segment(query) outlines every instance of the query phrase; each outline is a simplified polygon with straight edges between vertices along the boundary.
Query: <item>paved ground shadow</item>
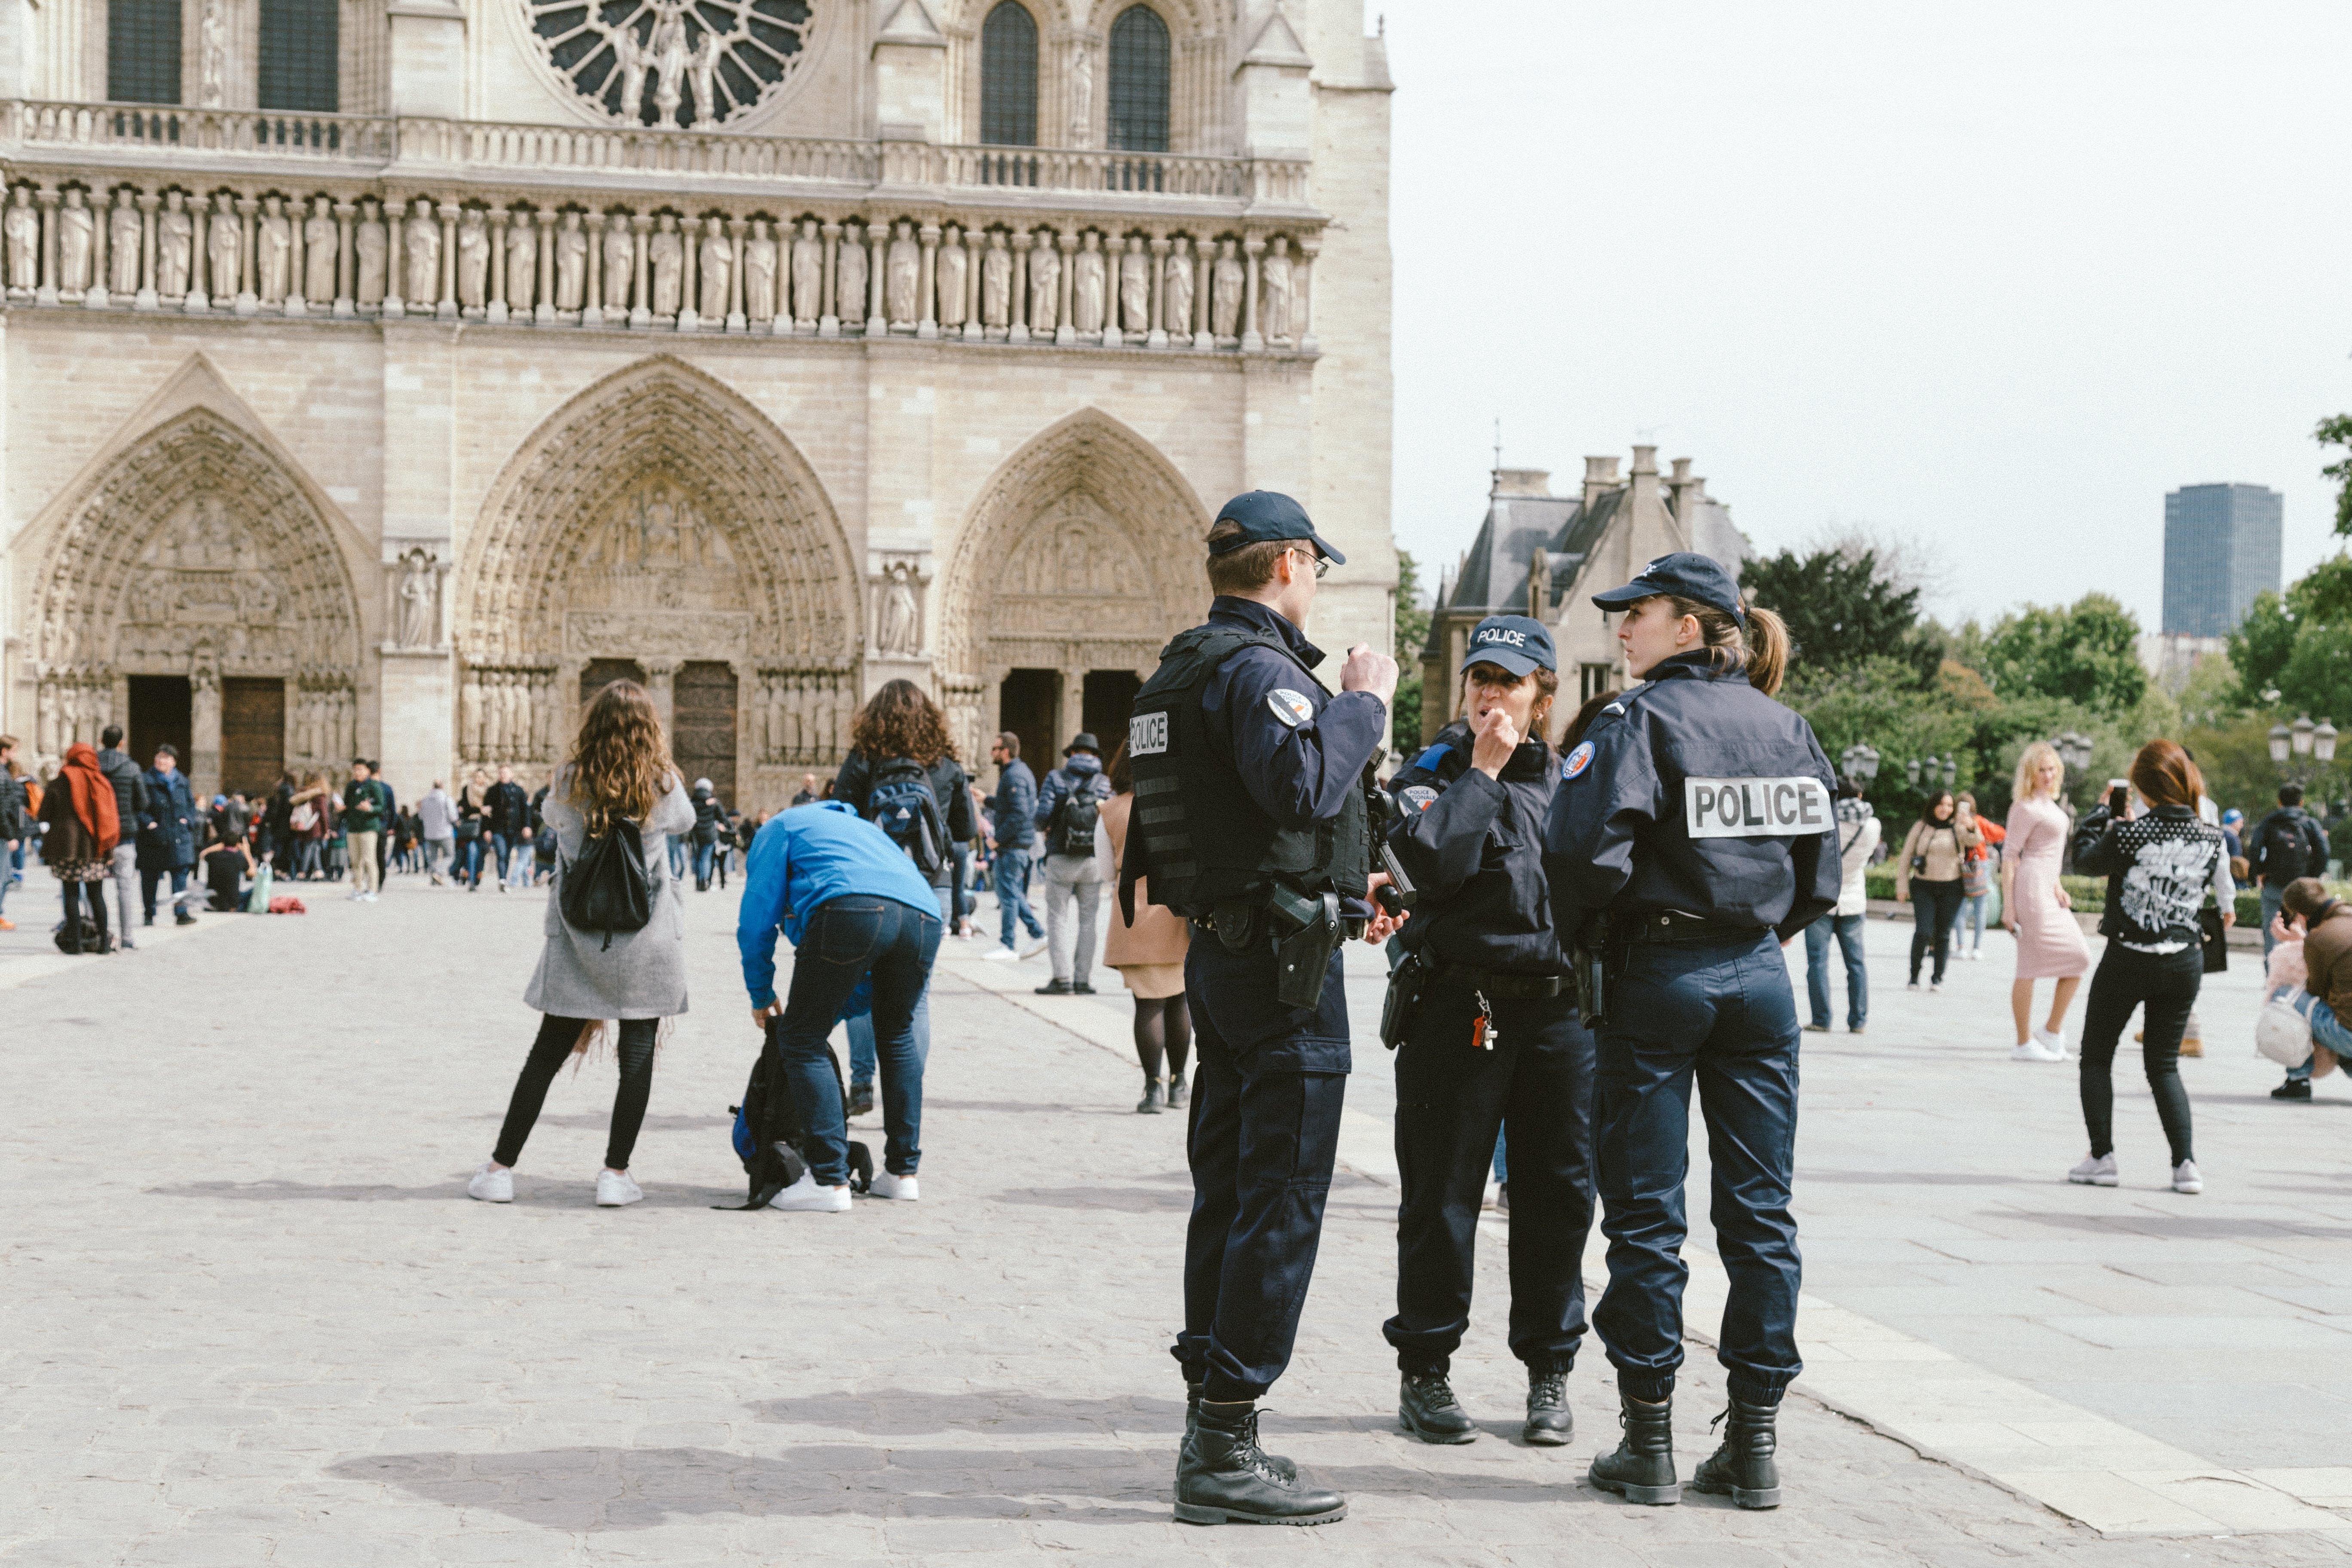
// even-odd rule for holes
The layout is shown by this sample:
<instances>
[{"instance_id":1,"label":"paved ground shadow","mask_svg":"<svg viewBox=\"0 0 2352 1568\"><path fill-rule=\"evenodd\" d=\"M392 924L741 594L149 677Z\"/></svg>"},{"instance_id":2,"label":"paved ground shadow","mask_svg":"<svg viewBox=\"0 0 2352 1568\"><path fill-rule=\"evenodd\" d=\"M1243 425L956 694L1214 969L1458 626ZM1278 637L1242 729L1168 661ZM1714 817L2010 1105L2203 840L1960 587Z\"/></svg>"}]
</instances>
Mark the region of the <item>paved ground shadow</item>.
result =
<instances>
[{"instance_id":1,"label":"paved ground shadow","mask_svg":"<svg viewBox=\"0 0 2352 1568\"><path fill-rule=\"evenodd\" d=\"M1109 1210L1135 1213L1163 1212L1188 1213L1193 1205L1190 1193L1141 1187L1107 1186L1014 1189L993 1194L994 1201L1018 1205L1087 1210Z\"/></svg>"},{"instance_id":2,"label":"paved ground shadow","mask_svg":"<svg viewBox=\"0 0 2352 1568\"><path fill-rule=\"evenodd\" d=\"M1163 1435L1173 1441L1184 1429L1185 1405L1181 1398L1126 1395L1111 1398L1056 1398L1009 1388L946 1393L884 1387L858 1394L843 1393L757 1401L748 1406L761 1422L856 1431L877 1437L965 1431L999 1435L1066 1433L1099 1435L1107 1438L1118 1432ZM1263 1425L1268 1442L1284 1434L1376 1430L1394 1425L1392 1416L1297 1416L1270 1411Z\"/></svg>"},{"instance_id":3,"label":"paved ground shadow","mask_svg":"<svg viewBox=\"0 0 2352 1568\"><path fill-rule=\"evenodd\" d=\"M406 1187L387 1184L307 1184L274 1179L250 1183L219 1181L182 1184L144 1189L149 1195L262 1202L328 1202L358 1203L409 1201L471 1203L462 1173L430 1186ZM594 1207L593 1172L581 1177L517 1175L514 1207ZM666 1184L647 1189L641 1208L707 1208L715 1204L743 1202L741 1188L682 1187Z\"/></svg>"},{"instance_id":4,"label":"paved ground shadow","mask_svg":"<svg viewBox=\"0 0 2352 1568\"><path fill-rule=\"evenodd\" d=\"M1819 1183L1869 1185L1910 1184L1963 1186L1982 1185L2049 1185L2048 1178L2031 1178L2009 1174L1979 1174L1961 1173L1883 1173L1799 1170L1795 1178L1798 1184Z\"/></svg>"},{"instance_id":5,"label":"paved ground shadow","mask_svg":"<svg viewBox=\"0 0 2352 1568\"><path fill-rule=\"evenodd\" d=\"M2063 1229L2105 1235L2125 1234L2179 1240L2352 1239L2352 1228L2301 1223L2289 1219L2210 1217L2158 1215L2140 1211L2105 1215L2021 1210L1980 1216L1989 1219L2017 1219Z\"/></svg>"}]
</instances>

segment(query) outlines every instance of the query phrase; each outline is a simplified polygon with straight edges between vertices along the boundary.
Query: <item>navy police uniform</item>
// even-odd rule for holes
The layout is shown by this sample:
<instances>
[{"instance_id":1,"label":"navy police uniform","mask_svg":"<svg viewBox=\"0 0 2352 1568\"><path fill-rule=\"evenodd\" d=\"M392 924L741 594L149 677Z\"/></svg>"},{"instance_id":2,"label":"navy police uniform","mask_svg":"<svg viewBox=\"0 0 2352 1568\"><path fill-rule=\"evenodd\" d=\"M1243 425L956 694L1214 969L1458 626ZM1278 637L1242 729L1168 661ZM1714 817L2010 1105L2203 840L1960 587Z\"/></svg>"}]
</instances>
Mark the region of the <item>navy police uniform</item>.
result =
<instances>
[{"instance_id":1,"label":"navy police uniform","mask_svg":"<svg viewBox=\"0 0 2352 1568\"><path fill-rule=\"evenodd\" d=\"M1718 1343L1736 1417L1760 1411L1769 1445L1770 1412L1801 1368L1793 1332L1801 1268L1790 1204L1800 1029L1781 944L1834 905L1841 887L1832 770L1808 723L1703 649L1663 659L1639 686L1605 709L1565 762L1545 856L1558 928L1581 946L1605 941L1607 987L1598 1035L1597 1163L1610 1280L1593 1321L1627 1398L1653 1407L1669 1400L1683 1355L1682 1316L1688 1100L1696 1079L1709 1134L1713 1220L1730 1289ZM1741 615L1737 587L1712 559L1683 552L1654 560L1633 584L1593 599L1607 611L1665 593ZM1674 1501L1672 1479L1671 1440L1661 1424L1667 1485L1627 1489L1595 1470L1594 1480L1642 1501ZM1627 1405L1630 1449L1647 1414Z\"/></svg>"},{"instance_id":2,"label":"navy police uniform","mask_svg":"<svg viewBox=\"0 0 2352 1568\"><path fill-rule=\"evenodd\" d=\"M1383 1327L1404 1376L1400 1419L1426 1441L1467 1441L1475 1430L1442 1381L1467 1327L1481 1198L1498 1130L1508 1127L1510 1158L1509 1349L1530 1372L1529 1441L1565 1443L1571 1422L1558 1378L1571 1368L1587 1327L1580 1261L1593 1215L1591 1123L1595 1043L1581 1023L1542 867L1544 836L1560 779L1560 760L1540 738L1523 741L1495 778L1471 765L1475 737L1458 721L1390 782L1399 812L1388 841L1419 894L1401 935L1411 954L1393 981L1419 1001L1398 1048L1394 1137L1401 1174L1397 1312ZM1475 630L1466 657L1518 676L1554 665L1549 630L1526 616L1494 616Z\"/></svg>"}]
</instances>

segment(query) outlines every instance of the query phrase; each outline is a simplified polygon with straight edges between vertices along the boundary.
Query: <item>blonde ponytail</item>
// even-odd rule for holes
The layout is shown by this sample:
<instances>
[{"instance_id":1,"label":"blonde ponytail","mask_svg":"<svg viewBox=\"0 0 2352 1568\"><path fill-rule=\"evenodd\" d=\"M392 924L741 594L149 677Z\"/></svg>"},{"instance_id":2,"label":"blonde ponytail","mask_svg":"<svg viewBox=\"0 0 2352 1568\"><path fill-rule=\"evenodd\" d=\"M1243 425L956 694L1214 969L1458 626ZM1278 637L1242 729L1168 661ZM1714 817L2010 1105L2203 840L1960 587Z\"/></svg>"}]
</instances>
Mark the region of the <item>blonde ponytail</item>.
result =
<instances>
[{"instance_id":1,"label":"blonde ponytail","mask_svg":"<svg viewBox=\"0 0 2352 1568\"><path fill-rule=\"evenodd\" d=\"M1745 626L1718 607L1667 595L1677 615L1693 616L1699 624L1704 645L1711 651L1717 668L1727 672L1743 667L1752 686L1767 696L1776 696L1785 679L1790 644L1786 624L1776 613L1759 606L1748 606Z\"/></svg>"}]
</instances>

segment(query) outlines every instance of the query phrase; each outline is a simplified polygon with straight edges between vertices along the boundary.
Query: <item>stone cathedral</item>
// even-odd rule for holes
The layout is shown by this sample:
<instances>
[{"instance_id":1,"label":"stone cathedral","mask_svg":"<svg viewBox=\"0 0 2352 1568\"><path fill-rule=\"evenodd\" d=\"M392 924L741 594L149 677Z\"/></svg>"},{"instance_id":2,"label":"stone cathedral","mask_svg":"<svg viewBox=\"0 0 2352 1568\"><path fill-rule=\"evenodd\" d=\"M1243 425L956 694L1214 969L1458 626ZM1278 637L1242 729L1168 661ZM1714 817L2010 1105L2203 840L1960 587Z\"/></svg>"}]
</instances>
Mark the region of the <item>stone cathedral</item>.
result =
<instances>
[{"instance_id":1,"label":"stone cathedral","mask_svg":"<svg viewBox=\"0 0 2352 1568\"><path fill-rule=\"evenodd\" d=\"M1202 542L1219 500L1251 487L1297 494L1349 560L1323 586L1312 633L1326 647L1391 643L1388 73L1358 0L0 0L0 726L42 761L119 721L142 756L169 740L207 793L378 757L404 799L483 765L543 777L568 746L584 695L625 674L656 694L681 763L740 807L773 806L842 756L853 711L884 680L909 677L942 701L968 763L1000 727L1050 754L1082 727L1115 733L1163 641L1206 607Z\"/></svg>"}]
</instances>

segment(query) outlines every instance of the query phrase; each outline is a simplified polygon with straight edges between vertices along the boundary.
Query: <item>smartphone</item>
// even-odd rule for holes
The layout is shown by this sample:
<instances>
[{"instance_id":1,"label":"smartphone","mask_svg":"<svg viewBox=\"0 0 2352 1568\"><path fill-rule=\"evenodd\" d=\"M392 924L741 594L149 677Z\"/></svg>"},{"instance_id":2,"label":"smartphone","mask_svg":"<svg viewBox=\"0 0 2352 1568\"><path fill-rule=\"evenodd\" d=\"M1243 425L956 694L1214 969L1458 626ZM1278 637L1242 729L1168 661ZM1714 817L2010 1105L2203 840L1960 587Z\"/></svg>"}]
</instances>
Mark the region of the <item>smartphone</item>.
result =
<instances>
[{"instance_id":1,"label":"smartphone","mask_svg":"<svg viewBox=\"0 0 2352 1568\"><path fill-rule=\"evenodd\" d=\"M2127 812L2129 785L2126 779L2112 778L2108 781L2107 793L2107 805L2111 815L2119 817L2125 816Z\"/></svg>"}]
</instances>

